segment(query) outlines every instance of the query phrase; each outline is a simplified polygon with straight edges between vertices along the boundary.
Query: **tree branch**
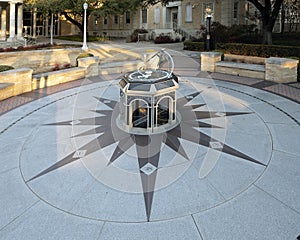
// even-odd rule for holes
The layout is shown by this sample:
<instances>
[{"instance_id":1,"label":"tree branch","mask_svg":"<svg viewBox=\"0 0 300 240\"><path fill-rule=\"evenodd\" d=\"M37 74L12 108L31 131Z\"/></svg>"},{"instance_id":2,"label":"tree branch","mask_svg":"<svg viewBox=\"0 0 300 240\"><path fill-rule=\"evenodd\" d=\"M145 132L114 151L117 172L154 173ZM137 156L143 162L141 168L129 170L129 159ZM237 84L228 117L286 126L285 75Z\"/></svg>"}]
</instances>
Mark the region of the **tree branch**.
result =
<instances>
[{"instance_id":1,"label":"tree branch","mask_svg":"<svg viewBox=\"0 0 300 240\"><path fill-rule=\"evenodd\" d=\"M81 30L82 30L82 27L83 25L74 19L70 16L67 14L69 13L64 11L60 13L64 16L65 16L66 19L76 26Z\"/></svg>"},{"instance_id":2,"label":"tree branch","mask_svg":"<svg viewBox=\"0 0 300 240\"><path fill-rule=\"evenodd\" d=\"M274 4L274 5L271 17L271 24L273 26L271 26L273 30L273 27L279 14L279 12L281 8L283 1L284 0L276 0Z\"/></svg>"},{"instance_id":3,"label":"tree branch","mask_svg":"<svg viewBox=\"0 0 300 240\"><path fill-rule=\"evenodd\" d=\"M264 6L257 0L247 0L250 2L261 12L265 11L264 10Z\"/></svg>"}]
</instances>

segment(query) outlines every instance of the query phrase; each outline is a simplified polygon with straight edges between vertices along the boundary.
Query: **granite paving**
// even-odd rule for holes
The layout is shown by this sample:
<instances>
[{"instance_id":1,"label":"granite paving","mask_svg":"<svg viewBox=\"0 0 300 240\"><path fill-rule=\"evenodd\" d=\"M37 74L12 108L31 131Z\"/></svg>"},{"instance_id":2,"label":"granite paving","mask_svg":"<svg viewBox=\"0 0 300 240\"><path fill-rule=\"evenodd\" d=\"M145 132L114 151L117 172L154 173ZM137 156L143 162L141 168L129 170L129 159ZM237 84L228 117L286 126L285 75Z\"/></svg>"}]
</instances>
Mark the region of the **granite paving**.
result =
<instances>
[{"instance_id":1,"label":"granite paving","mask_svg":"<svg viewBox=\"0 0 300 240\"><path fill-rule=\"evenodd\" d=\"M198 55L187 51L178 51L180 45L166 45L175 60L175 73L179 79L179 88L177 92L177 108L180 120L176 128L161 133L144 136L123 131L116 123L119 112L119 81L122 75L118 74L88 78L35 91L0 101L0 180L0 239L89 239L93 240L116 239L185 239L190 240L231 239L269 239L276 240L289 239L296 240L300 233L300 179L299 175L300 159L299 142L300 130L299 89L296 84L278 84L256 79L200 71ZM134 50L137 45L115 42L116 47ZM141 42L138 46L146 51L155 46Z\"/></svg>"}]
</instances>

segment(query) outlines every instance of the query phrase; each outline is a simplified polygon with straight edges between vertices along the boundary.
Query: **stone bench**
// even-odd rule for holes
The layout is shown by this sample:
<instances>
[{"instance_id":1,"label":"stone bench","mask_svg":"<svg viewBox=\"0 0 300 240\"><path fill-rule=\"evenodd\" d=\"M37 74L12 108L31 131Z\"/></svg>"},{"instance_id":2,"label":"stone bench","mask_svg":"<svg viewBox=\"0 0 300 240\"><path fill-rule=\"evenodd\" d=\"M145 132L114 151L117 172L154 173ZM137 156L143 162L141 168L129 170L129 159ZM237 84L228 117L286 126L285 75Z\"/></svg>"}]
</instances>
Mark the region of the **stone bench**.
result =
<instances>
[{"instance_id":1,"label":"stone bench","mask_svg":"<svg viewBox=\"0 0 300 240\"><path fill-rule=\"evenodd\" d=\"M220 73L233 74L231 75L250 77L254 78L265 79L265 67L264 65L256 64L240 63L234 62L221 61L216 63L215 64L215 71Z\"/></svg>"},{"instance_id":2,"label":"stone bench","mask_svg":"<svg viewBox=\"0 0 300 240\"><path fill-rule=\"evenodd\" d=\"M241 76L264 79L269 81L273 81L279 83L286 83L297 82L297 68L299 61L294 59L286 58L271 57L265 59L265 65L257 64L236 62L222 61L221 60L222 53L218 52L201 52L201 71L217 72L224 73ZM243 58L247 61L247 55Z\"/></svg>"}]
</instances>

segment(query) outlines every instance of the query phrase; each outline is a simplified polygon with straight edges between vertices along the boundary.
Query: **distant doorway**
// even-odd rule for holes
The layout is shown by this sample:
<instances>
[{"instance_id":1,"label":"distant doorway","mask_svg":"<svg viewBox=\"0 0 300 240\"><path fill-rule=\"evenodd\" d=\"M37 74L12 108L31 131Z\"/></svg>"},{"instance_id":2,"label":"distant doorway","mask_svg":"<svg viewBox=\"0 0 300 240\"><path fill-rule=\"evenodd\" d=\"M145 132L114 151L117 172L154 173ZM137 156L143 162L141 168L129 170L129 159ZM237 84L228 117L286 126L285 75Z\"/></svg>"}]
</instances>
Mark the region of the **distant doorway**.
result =
<instances>
[{"instance_id":1,"label":"distant doorway","mask_svg":"<svg viewBox=\"0 0 300 240\"><path fill-rule=\"evenodd\" d=\"M175 30L177 30L178 18L178 13L176 12L172 12L172 28Z\"/></svg>"}]
</instances>

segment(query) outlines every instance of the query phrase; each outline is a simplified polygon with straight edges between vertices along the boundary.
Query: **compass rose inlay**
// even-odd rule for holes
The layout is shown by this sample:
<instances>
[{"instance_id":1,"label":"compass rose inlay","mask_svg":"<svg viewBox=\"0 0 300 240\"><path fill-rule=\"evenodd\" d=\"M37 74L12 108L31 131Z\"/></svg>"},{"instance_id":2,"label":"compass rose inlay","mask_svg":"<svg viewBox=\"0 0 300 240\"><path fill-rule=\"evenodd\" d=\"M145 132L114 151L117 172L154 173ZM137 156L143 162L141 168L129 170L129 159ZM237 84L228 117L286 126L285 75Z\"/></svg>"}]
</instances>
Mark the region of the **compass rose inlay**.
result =
<instances>
[{"instance_id":1,"label":"compass rose inlay","mask_svg":"<svg viewBox=\"0 0 300 240\"><path fill-rule=\"evenodd\" d=\"M193 100L201 96L201 91L196 90L177 99L177 111L180 116L180 120L179 124L163 133L157 133L150 135L140 135L126 132L119 128L116 123L116 119L119 113L118 101L104 97L94 97L100 104L104 104L106 108L91 110L95 113L95 117L72 119L65 121L47 124L47 126L63 127L86 126L91 126L92 128L71 137L75 139L87 136L95 136L94 138L83 145L38 173L32 176L26 181L28 184L53 172L65 167L74 162L79 161L83 161L86 157L91 155L108 147L114 146L113 152L105 159L96 159L96 161L105 161L104 168L114 167L115 162L122 159L134 146L135 150L135 154L134 158L137 162L139 176L141 184L147 221L151 221L151 214L154 196L156 191L160 188L157 184L157 180L161 166L162 157L161 154L162 148L166 147L176 155L190 164L193 160L183 141L191 145L214 150L219 153L235 157L246 162L257 165L266 166L262 162L244 153L237 148L217 139L202 131L204 129L221 129L224 127L209 123L205 120L228 118L233 118L236 116L247 116L253 114L251 111L219 111L207 110L207 103L193 103ZM170 184L174 179L166 185Z\"/></svg>"}]
</instances>

